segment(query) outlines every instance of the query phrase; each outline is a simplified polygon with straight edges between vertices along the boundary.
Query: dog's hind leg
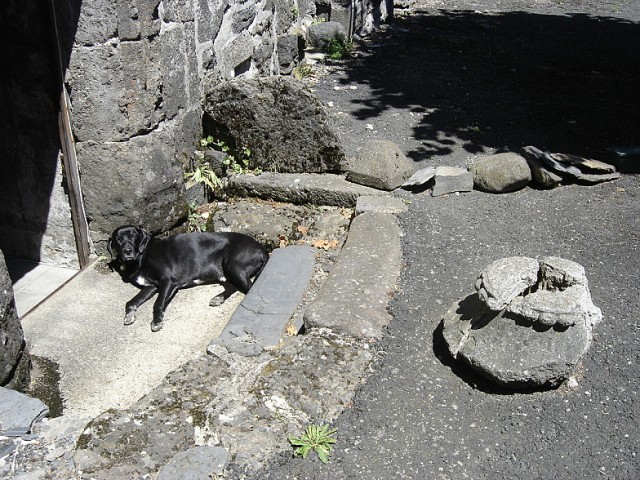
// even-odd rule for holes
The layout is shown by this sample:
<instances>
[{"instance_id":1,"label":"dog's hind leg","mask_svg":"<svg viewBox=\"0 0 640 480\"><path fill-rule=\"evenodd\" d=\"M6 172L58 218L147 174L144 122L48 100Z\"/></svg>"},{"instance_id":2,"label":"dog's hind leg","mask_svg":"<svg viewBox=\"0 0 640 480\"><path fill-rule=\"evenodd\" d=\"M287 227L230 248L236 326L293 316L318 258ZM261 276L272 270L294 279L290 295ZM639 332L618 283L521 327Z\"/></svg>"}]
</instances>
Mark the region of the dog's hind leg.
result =
<instances>
[{"instance_id":1,"label":"dog's hind leg","mask_svg":"<svg viewBox=\"0 0 640 480\"><path fill-rule=\"evenodd\" d=\"M229 282L223 282L224 291L223 292L215 296L210 300L209 305L213 307L222 305L230 296L238 290L236 287Z\"/></svg>"},{"instance_id":2,"label":"dog's hind leg","mask_svg":"<svg viewBox=\"0 0 640 480\"><path fill-rule=\"evenodd\" d=\"M151 331L156 332L162 329L164 320L164 315L166 308L177 292L178 288L173 282L163 282L160 286L158 296L154 304L153 311L153 319L151 323Z\"/></svg>"},{"instance_id":3,"label":"dog's hind leg","mask_svg":"<svg viewBox=\"0 0 640 480\"><path fill-rule=\"evenodd\" d=\"M137 310L141 305L147 301L157 292L157 288L152 285L145 287L128 302L126 303L124 325L130 325L134 323L136 319L136 314Z\"/></svg>"},{"instance_id":4,"label":"dog's hind leg","mask_svg":"<svg viewBox=\"0 0 640 480\"><path fill-rule=\"evenodd\" d=\"M235 269L231 268L226 271L226 280L223 284L225 290L210 301L210 306L216 306L220 305L235 292L239 291L244 294L247 294L252 285L251 279L248 273L239 269Z\"/></svg>"}]
</instances>

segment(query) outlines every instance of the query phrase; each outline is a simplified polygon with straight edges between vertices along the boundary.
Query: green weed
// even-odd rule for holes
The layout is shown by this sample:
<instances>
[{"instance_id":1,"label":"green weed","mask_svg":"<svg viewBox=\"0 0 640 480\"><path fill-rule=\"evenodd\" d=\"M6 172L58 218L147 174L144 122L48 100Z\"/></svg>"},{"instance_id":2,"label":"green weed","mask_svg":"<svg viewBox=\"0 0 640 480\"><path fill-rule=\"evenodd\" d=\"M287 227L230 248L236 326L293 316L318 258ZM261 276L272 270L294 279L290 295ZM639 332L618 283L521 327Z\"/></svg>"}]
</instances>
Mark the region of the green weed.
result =
<instances>
[{"instance_id":1,"label":"green weed","mask_svg":"<svg viewBox=\"0 0 640 480\"><path fill-rule=\"evenodd\" d=\"M319 459L324 463L328 463L331 452L333 448L332 445L336 443L336 439L332 435L338 430L326 424L321 426L309 425L302 436L298 437L291 436L288 440L294 448L294 455L306 458L311 451L315 451Z\"/></svg>"}]
</instances>

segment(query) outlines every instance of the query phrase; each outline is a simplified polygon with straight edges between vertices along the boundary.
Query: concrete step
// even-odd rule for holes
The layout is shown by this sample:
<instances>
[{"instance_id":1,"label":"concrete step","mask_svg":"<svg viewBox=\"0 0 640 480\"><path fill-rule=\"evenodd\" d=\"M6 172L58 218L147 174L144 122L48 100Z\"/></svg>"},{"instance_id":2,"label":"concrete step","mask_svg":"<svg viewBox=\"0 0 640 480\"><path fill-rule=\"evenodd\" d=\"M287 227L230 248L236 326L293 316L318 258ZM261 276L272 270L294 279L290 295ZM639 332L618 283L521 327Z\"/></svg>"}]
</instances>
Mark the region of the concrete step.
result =
<instances>
[{"instance_id":1,"label":"concrete step","mask_svg":"<svg viewBox=\"0 0 640 480\"><path fill-rule=\"evenodd\" d=\"M347 207L355 207L358 197L369 196L387 195L387 192L349 182L342 175L328 174L282 174L266 172L259 175L238 175L231 177L228 189L229 194L243 197L247 196L297 204L308 204Z\"/></svg>"}]
</instances>

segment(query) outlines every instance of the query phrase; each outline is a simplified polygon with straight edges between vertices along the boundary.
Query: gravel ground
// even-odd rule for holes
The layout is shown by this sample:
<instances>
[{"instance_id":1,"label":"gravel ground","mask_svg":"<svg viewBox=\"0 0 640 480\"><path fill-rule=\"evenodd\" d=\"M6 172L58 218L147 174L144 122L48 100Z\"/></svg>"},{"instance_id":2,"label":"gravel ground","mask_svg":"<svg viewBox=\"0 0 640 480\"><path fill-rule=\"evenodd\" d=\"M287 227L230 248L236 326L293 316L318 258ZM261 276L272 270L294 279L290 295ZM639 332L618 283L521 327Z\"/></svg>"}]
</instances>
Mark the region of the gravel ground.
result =
<instances>
[{"instance_id":1,"label":"gravel ground","mask_svg":"<svg viewBox=\"0 0 640 480\"><path fill-rule=\"evenodd\" d=\"M333 425L339 429L336 450L329 464L283 456L254 478L289 479L446 479L541 478L572 479L640 479L639 443L640 413L638 360L640 292L640 184L638 174L627 173L619 181L593 186L571 185L548 191L530 188L500 196L478 192L434 198L427 193L403 195L412 203L402 218L405 266L392 309L395 318L378 348L382 358L354 403ZM638 144L639 115L636 92L640 91L640 2L464 1L451 2L418 0L402 12L391 26L365 43L352 61L331 66L313 87L333 112L350 156L366 138L386 138L396 142L420 165L467 165L479 155L531 145L556 151L605 157L606 147ZM513 393L495 387L450 359L437 328L450 304L472 292L477 274L494 260L510 255L543 256L556 254L584 265L595 304L602 309L605 320L594 329L594 340L575 376L575 382L555 390Z\"/></svg>"}]
</instances>

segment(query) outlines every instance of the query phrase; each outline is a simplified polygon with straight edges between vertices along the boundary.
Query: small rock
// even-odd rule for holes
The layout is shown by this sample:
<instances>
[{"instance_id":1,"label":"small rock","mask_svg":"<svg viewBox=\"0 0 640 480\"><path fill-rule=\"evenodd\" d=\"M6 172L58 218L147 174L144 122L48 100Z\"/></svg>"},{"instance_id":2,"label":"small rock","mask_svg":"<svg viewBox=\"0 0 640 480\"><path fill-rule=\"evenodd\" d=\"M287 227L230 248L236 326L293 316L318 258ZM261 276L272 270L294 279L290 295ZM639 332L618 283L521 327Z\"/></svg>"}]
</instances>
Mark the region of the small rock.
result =
<instances>
[{"instance_id":1,"label":"small rock","mask_svg":"<svg viewBox=\"0 0 640 480\"><path fill-rule=\"evenodd\" d=\"M539 186L550 189L559 186L562 182L562 177L551 170L545 167L544 163L539 159L537 155L528 150L534 147L525 147L523 150L524 156L528 163L532 173L532 177Z\"/></svg>"},{"instance_id":2,"label":"small rock","mask_svg":"<svg viewBox=\"0 0 640 480\"><path fill-rule=\"evenodd\" d=\"M432 196L439 196L456 192L469 192L473 190L474 182L473 175L465 169L456 167L441 166L436 169L435 174L435 184L432 191Z\"/></svg>"},{"instance_id":3,"label":"small rock","mask_svg":"<svg viewBox=\"0 0 640 480\"><path fill-rule=\"evenodd\" d=\"M531 181L532 177L531 170L525 158L515 153L509 152L483 157L474 163L470 169L474 177L474 183L475 187L481 190L493 193L502 193L514 191L523 188Z\"/></svg>"},{"instance_id":4,"label":"small rock","mask_svg":"<svg viewBox=\"0 0 640 480\"><path fill-rule=\"evenodd\" d=\"M310 46L323 49L328 45L331 40L336 38L340 39L344 39L347 37L347 33L344 27L341 23L332 21L322 22L313 24L308 27L307 35Z\"/></svg>"},{"instance_id":5,"label":"small rock","mask_svg":"<svg viewBox=\"0 0 640 480\"><path fill-rule=\"evenodd\" d=\"M397 188L413 174L413 164L404 154L398 145L390 141L384 140L369 140L359 151L357 157L349 162L347 180L352 182L387 191Z\"/></svg>"},{"instance_id":6,"label":"small rock","mask_svg":"<svg viewBox=\"0 0 640 480\"><path fill-rule=\"evenodd\" d=\"M436 171L436 167L426 167L428 168L421 169L417 171L402 184L401 187L406 188L414 187L426 184L429 181L434 178Z\"/></svg>"}]
</instances>

